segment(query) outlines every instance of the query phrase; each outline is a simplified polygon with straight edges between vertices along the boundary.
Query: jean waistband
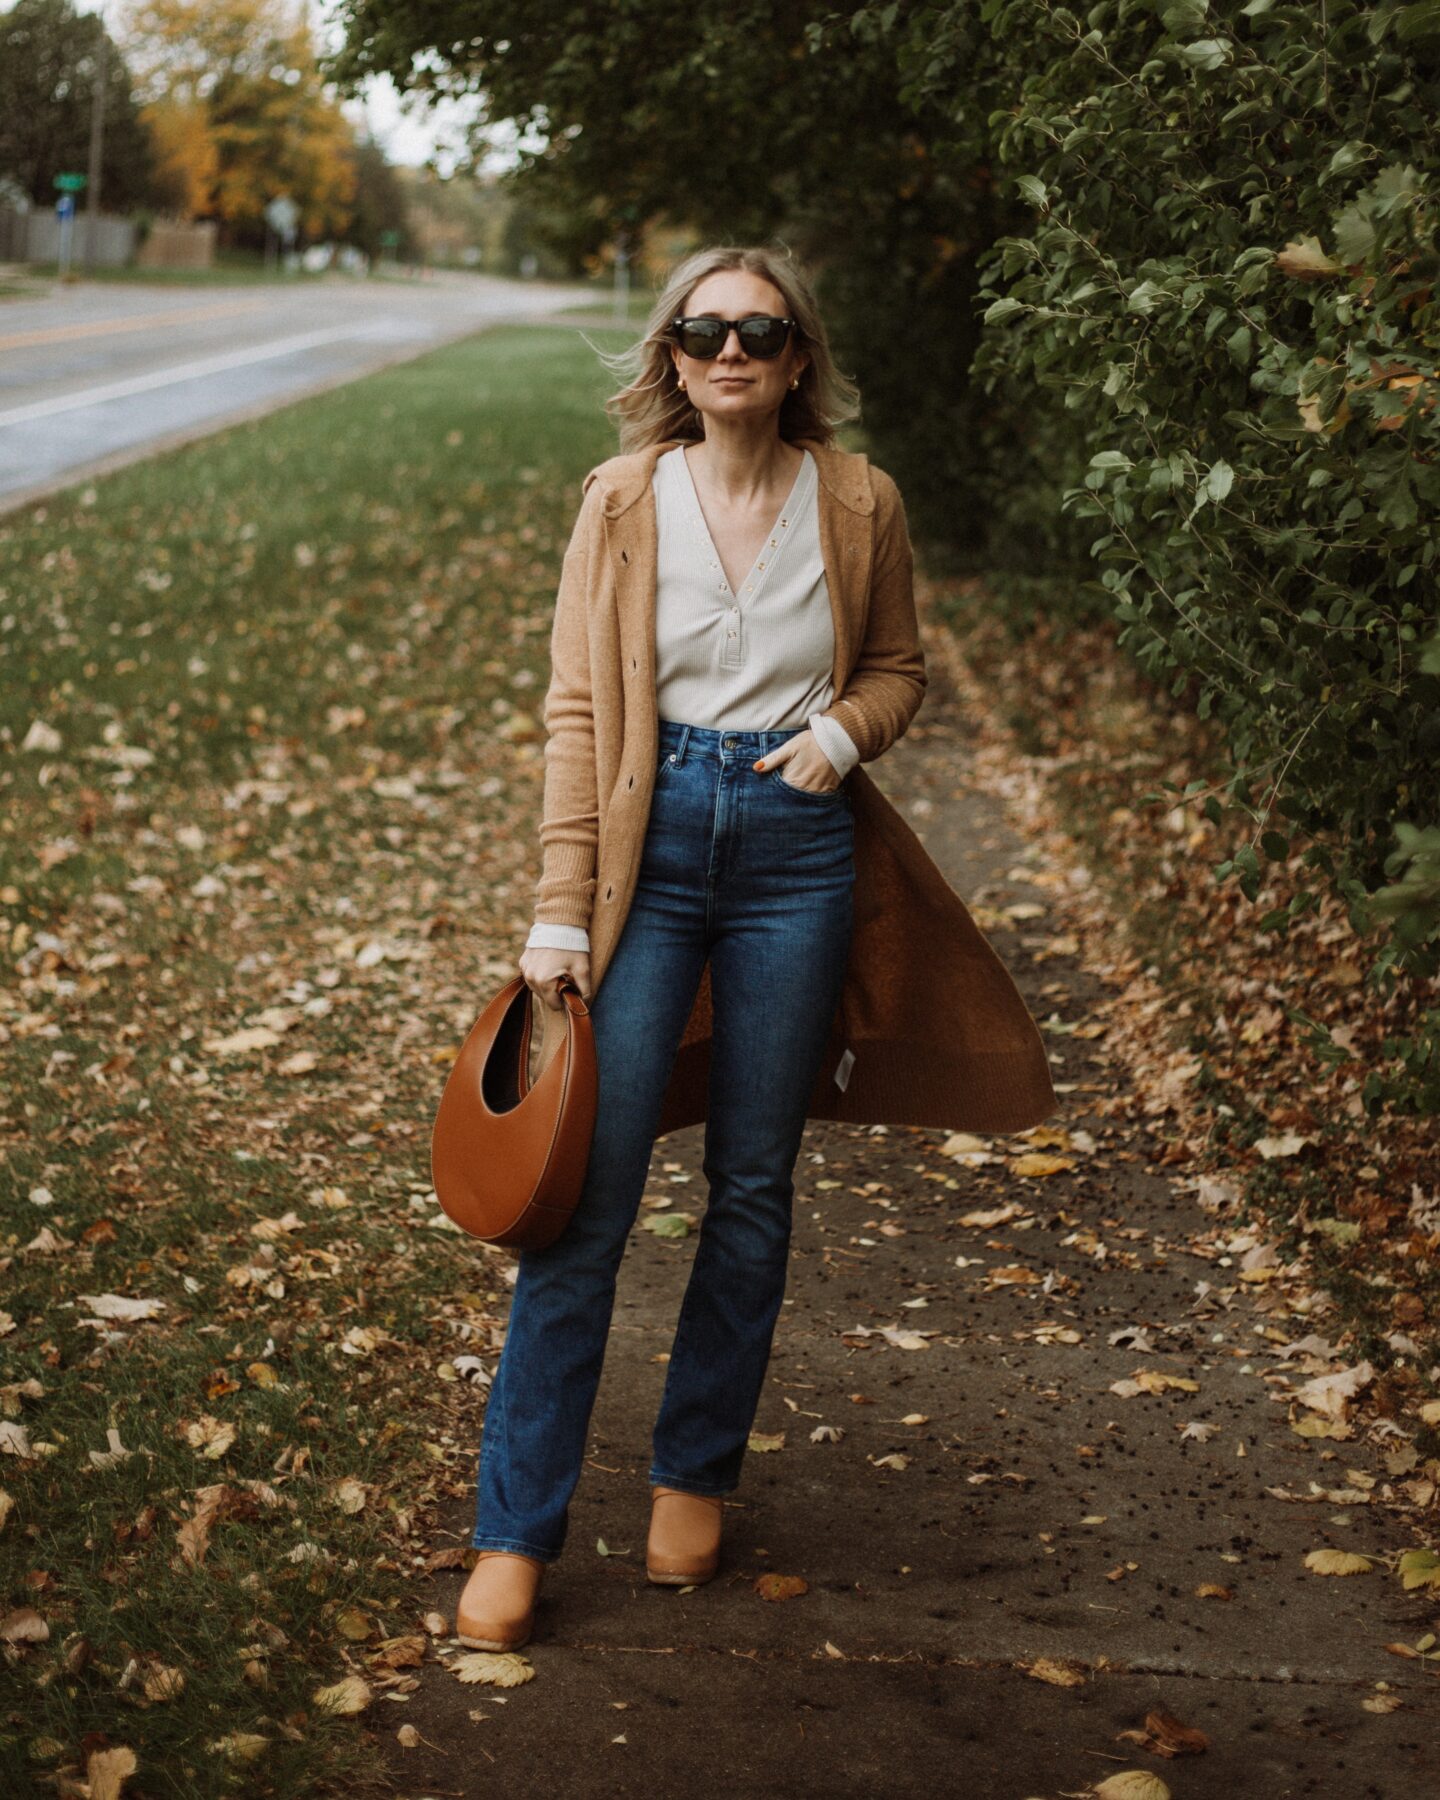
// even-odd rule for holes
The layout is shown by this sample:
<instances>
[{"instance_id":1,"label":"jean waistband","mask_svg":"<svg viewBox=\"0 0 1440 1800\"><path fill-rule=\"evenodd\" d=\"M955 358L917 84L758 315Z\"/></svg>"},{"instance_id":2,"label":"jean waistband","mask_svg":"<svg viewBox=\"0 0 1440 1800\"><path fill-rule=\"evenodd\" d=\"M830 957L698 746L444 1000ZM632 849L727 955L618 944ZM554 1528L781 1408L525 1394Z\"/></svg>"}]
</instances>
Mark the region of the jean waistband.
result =
<instances>
[{"instance_id":1,"label":"jean waistband","mask_svg":"<svg viewBox=\"0 0 1440 1800\"><path fill-rule=\"evenodd\" d=\"M725 755L730 752L753 759L767 754L805 729L805 725L776 729L711 728L661 718L658 722L660 744L682 757L688 749L703 754Z\"/></svg>"}]
</instances>

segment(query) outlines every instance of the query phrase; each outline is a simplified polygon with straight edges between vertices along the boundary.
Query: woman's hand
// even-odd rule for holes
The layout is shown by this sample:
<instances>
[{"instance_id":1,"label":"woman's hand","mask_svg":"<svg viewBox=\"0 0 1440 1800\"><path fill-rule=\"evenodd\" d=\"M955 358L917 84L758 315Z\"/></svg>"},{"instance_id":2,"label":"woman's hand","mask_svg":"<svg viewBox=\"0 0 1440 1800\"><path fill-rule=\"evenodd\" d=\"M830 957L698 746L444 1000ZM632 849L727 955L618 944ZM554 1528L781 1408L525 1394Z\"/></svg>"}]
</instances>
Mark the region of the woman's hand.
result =
<instances>
[{"instance_id":1,"label":"woman's hand","mask_svg":"<svg viewBox=\"0 0 1440 1800\"><path fill-rule=\"evenodd\" d=\"M838 787L842 779L812 731L808 727L753 764L756 771L769 771L786 764L786 772L780 779L794 786L812 791L828 792Z\"/></svg>"},{"instance_id":2,"label":"woman's hand","mask_svg":"<svg viewBox=\"0 0 1440 1800\"><path fill-rule=\"evenodd\" d=\"M583 999L588 1003L590 998L590 953L544 946L525 948L519 959L519 968L533 994L552 1010L559 1011L564 1007L557 986L559 977L568 972L573 978Z\"/></svg>"}]
</instances>

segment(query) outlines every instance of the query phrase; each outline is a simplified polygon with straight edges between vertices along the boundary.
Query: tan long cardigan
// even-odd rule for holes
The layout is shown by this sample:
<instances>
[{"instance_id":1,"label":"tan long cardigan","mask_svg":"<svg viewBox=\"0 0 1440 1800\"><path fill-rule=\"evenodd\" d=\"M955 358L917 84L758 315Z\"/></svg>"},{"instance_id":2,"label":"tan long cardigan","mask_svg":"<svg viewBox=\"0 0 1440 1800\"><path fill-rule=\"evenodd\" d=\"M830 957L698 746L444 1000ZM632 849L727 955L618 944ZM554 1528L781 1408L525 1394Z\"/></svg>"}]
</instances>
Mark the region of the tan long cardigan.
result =
<instances>
[{"instance_id":1,"label":"tan long cardigan","mask_svg":"<svg viewBox=\"0 0 1440 1800\"><path fill-rule=\"evenodd\" d=\"M854 805L854 928L842 992L807 1117L999 1132L1019 1131L1046 1119L1057 1107L1043 1041L1009 973L911 829L858 764L846 778ZM681 439L669 439L598 464L585 477L582 506L564 558L551 639L552 675L545 701L545 779L536 919L589 927L592 994L598 994L634 895L658 759L655 659L656 510L651 482L656 459ZM828 709L859 747L861 764L879 756L906 731L927 684L913 597L911 552L902 501L893 479L859 455L804 438L818 465L820 538L834 624L833 703ZM706 1117L712 1007L708 963L664 1094L660 1135Z\"/></svg>"}]
</instances>

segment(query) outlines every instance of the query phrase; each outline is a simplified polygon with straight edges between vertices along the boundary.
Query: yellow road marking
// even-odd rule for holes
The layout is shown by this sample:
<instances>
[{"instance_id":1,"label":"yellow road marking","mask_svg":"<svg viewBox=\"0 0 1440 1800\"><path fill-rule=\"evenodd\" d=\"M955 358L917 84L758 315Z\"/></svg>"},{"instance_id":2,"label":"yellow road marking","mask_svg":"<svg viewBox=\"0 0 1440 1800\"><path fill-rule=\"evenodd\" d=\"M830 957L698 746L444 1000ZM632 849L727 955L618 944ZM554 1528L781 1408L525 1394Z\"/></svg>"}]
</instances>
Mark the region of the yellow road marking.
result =
<instances>
[{"instance_id":1,"label":"yellow road marking","mask_svg":"<svg viewBox=\"0 0 1440 1800\"><path fill-rule=\"evenodd\" d=\"M215 304L207 307L165 311L125 318L115 318L33 330L0 337L0 350L69 340L118 332L149 329L261 310L265 303L259 300Z\"/></svg>"}]
</instances>

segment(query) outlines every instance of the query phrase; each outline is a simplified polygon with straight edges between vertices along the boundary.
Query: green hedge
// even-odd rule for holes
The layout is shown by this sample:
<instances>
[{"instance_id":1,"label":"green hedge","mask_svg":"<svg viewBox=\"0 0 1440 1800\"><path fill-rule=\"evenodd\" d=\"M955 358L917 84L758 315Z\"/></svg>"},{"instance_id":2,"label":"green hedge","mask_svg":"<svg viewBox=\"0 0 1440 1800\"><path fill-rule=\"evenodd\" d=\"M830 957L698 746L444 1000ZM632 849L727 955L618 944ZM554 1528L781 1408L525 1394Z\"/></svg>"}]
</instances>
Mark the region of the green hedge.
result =
<instances>
[{"instance_id":1,"label":"green hedge","mask_svg":"<svg viewBox=\"0 0 1440 1800\"><path fill-rule=\"evenodd\" d=\"M1286 911L1263 922L1278 932L1332 885L1346 897L1356 926L1390 925L1374 984L1432 978L1440 964L1440 639L1436 639L1437 505L1440 501L1436 149L1440 133L1440 4L1221 5L1106 0L1081 12L1037 0L869 8L850 23L863 40L894 38L907 105L948 114L947 157L984 165L1031 216L981 260L985 330L971 372L998 403L1016 447L997 457L986 503L999 529L1033 532L1038 479L1057 517L1088 523L1093 573L1079 599L1105 599L1137 664L1223 724L1234 767L1224 801L1249 819L1249 842L1216 872L1256 897L1265 860L1302 852L1309 878ZM1403 1073L1369 1082L1369 1104L1440 1107L1440 1009L1430 1009L1420 1040L1392 1045Z\"/></svg>"}]
</instances>

